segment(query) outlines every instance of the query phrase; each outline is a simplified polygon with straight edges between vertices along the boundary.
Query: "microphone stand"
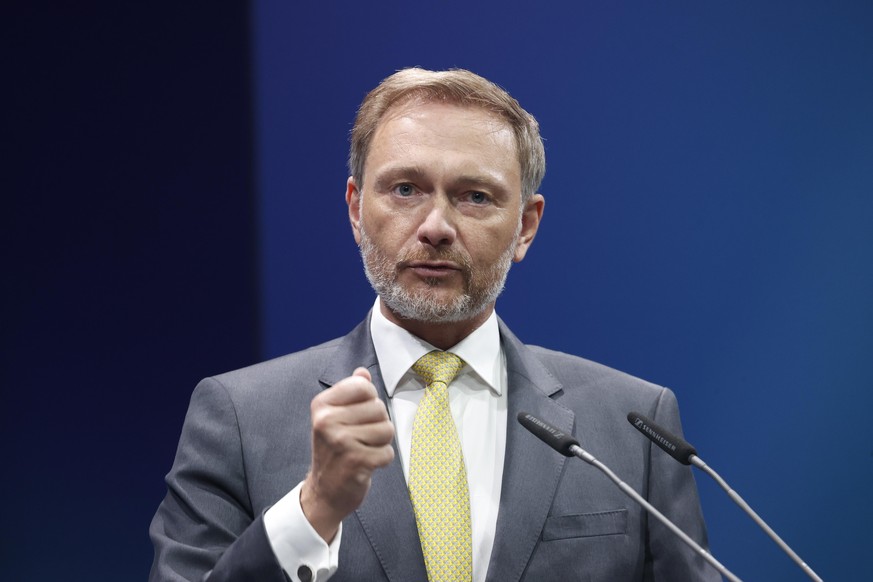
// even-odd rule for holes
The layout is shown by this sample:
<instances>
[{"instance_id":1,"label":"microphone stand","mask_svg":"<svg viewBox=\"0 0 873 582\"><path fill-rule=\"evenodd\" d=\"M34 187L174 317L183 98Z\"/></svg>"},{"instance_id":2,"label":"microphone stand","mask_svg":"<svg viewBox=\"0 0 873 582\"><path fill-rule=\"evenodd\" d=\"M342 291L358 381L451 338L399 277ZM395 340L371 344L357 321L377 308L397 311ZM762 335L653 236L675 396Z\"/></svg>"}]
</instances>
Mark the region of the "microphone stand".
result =
<instances>
[{"instance_id":1,"label":"microphone stand","mask_svg":"<svg viewBox=\"0 0 873 582\"><path fill-rule=\"evenodd\" d=\"M633 489L618 477L614 472L577 444L571 444L568 449L572 454L601 471L625 493L642 506L659 520L675 534L686 544L724 576L732 582L743 582L732 573L707 551L698 544Z\"/></svg>"},{"instance_id":2,"label":"microphone stand","mask_svg":"<svg viewBox=\"0 0 873 582\"><path fill-rule=\"evenodd\" d=\"M646 417L636 412L631 412L626 416L629 423L653 443L679 462L686 465L694 465L709 475L729 496L804 572L810 578L816 582L823 582L821 578L805 563L745 501L742 497L731 488L722 477L712 469L697 455L697 451L690 443L661 427Z\"/></svg>"},{"instance_id":3,"label":"microphone stand","mask_svg":"<svg viewBox=\"0 0 873 582\"><path fill-rule=\"evenodd\" d=\"M689 458L690 463L702 470L715 480L718 484L740 508L744 510L775 543L814 581L819 582L824 582L800 557L797 553L792 550L782 539L748 504L740 495L733 490L715 470L711 468L701 459L696 455L692 454Z\"/></svg>"}]
</instances>

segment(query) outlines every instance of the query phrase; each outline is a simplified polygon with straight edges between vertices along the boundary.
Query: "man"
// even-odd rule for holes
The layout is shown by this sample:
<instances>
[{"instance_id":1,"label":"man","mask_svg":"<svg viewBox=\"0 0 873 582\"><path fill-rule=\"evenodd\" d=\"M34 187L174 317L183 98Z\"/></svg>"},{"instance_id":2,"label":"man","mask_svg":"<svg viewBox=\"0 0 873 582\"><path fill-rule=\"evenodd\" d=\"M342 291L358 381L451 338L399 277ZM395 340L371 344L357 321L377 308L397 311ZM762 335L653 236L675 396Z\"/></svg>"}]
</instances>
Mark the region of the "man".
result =
<instances>
[{"instance_id":1,"label":"man","mask_svg":"<svg viewBox=\"0 0 873 582\"><path fill-rule=\"evenodd\" d=\"M353 130L346 196L352 230L377 299L369 317L347 336L299 353L206 380L195 389L164 499L149 530L156 548L151 580L384 580L401 581L696 580L719 579L717 574L594 469L553 452L514 422L519 411L527 411L578 437L587 447L694 538L705 544L705 530L691 472L652 447L623 420L628 411L640 411L673 430L681 430L673 393L580 358L522 344L497 317L493 309L512 261L522 261L539 227L545 200L536 191L545 172L544 153L536 121L499 87L467 71L433 72L410 68L390 76L364 99Z\"/></svg>"}]
</instances>

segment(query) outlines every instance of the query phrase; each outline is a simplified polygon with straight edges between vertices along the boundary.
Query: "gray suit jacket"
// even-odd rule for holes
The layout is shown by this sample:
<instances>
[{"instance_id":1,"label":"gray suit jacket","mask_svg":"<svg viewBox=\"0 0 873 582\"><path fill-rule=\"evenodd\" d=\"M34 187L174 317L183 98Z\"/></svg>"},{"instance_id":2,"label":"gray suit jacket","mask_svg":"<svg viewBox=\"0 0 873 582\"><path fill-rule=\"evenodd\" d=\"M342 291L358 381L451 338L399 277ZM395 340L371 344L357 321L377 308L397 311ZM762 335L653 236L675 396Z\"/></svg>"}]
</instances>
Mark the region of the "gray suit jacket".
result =
<instances>
[{"instance_id":1,"label":"gray suit jacket","mask_svg":"<svg viewBox=\"0 0 873 582\"><path fill-rule=\"evenodd\" d=\"M672 392L584 359L523 344L500 321L500 331L508 368L508 418L505 465L495 540L488 573L488 582L546 581L662 581L721 580L718 574L590 465L554 452L514 421L519 411L529 412L574 435L590 451L701 544L706 544L705 528L691 471L643 439L624 419L629 411L636 411L681 434L677 403ZM265 535L262 513L305 477L310 460L309 401L320 391L346 377L359 365L368 368L381 397L386 398L367 320L346 336L310 349L202 381L193 394L173 467L167 478L168 492L151 523L150 534L156 550L150 580L201 580L211 570L210 580L286 581ZM412 507L397 457L391 465L374 473L371 490L360 508L344 520L338 570L332 581L354 580L404 582L427 580Z\"/></svg>"}]
</instances>

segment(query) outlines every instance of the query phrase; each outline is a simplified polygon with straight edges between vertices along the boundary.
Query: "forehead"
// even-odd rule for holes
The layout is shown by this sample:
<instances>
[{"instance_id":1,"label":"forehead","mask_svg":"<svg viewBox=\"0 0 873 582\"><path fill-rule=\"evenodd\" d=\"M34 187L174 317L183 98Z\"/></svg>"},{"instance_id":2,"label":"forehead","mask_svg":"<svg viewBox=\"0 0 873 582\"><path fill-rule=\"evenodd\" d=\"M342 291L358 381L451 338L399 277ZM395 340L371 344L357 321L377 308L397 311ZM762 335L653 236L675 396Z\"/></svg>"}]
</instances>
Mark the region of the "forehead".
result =
<instances>
[{"instance_id":1,"label":"forehead","mask_svg":"<svg viewBox=\"0 0 873 582\"><path fill-rule=\"evenodd\" d=\"M390 158L405 157L426 152L442 160L449 160L465 155L473 162L501 165L515 173L520 171L515 135L509 123L498 115L482 107L441 102L413 100L393 105L381 118L374 132L365 165L380 164Z\"/></svg>"},{"instance_id":2,"label":"forehead","mask_svg":"<svg viewBox=\"0 0 873 582\"><path fill-rule=\"evenodd\" d=\"M457 103L449 101L438 101L420 97L411 97L393 104L381 116L375 128L374 136L387 126L391 126L399 120L406 119L417 119L423 121L427 119L462 120L485 134L501 131L512 133L512 129L508 121L496 113L481 106Z\"/></svg>"}]
</instances>

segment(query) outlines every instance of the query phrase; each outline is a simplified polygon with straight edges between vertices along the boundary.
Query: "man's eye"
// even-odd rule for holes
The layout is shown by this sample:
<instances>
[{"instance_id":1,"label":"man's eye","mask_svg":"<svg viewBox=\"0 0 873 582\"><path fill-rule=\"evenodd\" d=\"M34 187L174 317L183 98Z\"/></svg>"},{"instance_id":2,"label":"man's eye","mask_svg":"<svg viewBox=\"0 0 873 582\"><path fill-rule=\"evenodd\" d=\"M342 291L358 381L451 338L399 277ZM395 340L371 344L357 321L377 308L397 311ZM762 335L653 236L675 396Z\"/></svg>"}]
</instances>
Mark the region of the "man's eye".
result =
<instances>
[{"instance_id":1,"label":"man's eye","mask_svg":"<svg viewBox=\"0 0 873 582\"><path fill-rule=\"evenodd\" d=\"M415 192L415 188L410 184L401 184L396 187L395 190L399 195L405 197L412 196Z\"/></svg>"},{"instance_id":2,"label":"man's eye","mask_svg":"<svg viewBox=\"0 0 873 582\"><path fill-rule=\"evenodd\" d=\"M483 204L488 202L488 198L486 194L482 192L474 191L469 194L470 201L476 204Z\"/></svg>"}]
</instances>

